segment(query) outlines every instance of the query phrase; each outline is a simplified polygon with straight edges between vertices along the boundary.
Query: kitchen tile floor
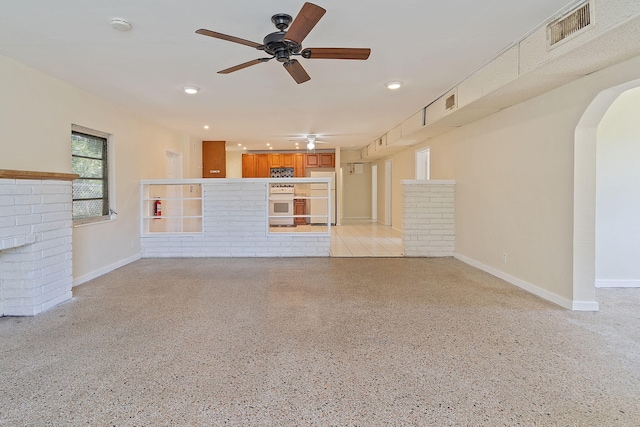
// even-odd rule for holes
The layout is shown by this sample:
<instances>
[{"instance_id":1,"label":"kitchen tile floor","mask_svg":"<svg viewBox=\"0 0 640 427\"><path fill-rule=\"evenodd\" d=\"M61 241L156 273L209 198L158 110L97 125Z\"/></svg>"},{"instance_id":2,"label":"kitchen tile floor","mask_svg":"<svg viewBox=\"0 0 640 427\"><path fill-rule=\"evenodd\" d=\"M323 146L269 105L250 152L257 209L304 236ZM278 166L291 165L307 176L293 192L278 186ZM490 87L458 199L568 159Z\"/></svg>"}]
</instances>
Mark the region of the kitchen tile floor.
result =
<instances>
[{"instance_id":1,"label":"kitchen tile floor","mask_svg":"<svg viewBox=\"0 0 640 427\"><path fill-rule=\"evenodd\" d=\"M389 226L383 225L375 221L363 219L343 219L340 225L331 227L331 236L330 257L403 257L402 233ZM293 227L270 227L270 232L274 233L311 232L326 232L326 226L316 225L304 225Z\"/></svg>"},{"instance_id":2,"label":"kitchen tile floor","mask_svg":"<svg viewBox=\"0 0 640 427\"><path fill-rule=\"evenodd\" d=\"M365 220L343 219L341 225L337 226L331 228L331 242L330 253L332 257L401 257L404 255L402 243L402 233L392 228L370 220Z\"/></svg>"}]
</instances>

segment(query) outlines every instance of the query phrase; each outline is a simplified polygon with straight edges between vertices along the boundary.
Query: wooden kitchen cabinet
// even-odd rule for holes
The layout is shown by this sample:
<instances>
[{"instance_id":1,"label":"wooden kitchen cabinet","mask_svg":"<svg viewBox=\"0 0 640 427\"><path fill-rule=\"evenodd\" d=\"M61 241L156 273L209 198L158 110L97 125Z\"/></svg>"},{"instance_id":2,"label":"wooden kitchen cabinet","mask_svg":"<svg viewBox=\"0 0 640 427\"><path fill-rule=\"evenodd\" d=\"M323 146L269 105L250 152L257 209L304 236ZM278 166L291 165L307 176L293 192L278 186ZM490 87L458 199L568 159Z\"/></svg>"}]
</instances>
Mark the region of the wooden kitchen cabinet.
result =
<instances>
[{"instance_id":1,"label":"wooden kitchen cabinet","mask_svg":"<svg viewBox=\"0 0 640 427\"><path fill-rule=\"evenodd\" d=\"M256 178L255 161L255 154L242 154L242 178Z\"/></svg>"},{"instance_id":2,"label":"wooden kitchen cabinet","mask_svg":"<svg viewBox=\"0 0 640 427\"><path fill-rule=\"evenodd\" d=\"M305 164L307 168L325 168L335 167L335 153L317 153L315 154L307 154Z\"/></svg>"},{"instance_id":3,"label":"wooden kitchen cabinet","mask_svg":"<svg viewBox=\"0 0 640 427\"><path fill-rule=\"evenodd\" d=\"M281 167L292 168L294 167L294 154L290 153L284 153L280 154L281 163Z\"/></svg>"},{"instance_id":4,"label":"wooden kitchen cabinet","mask_svg":"<svg viewBox=\"0 0 640 427\"><path fill-rule=\"evenodd\" d=\"M320 167L335 167L335 155L332 153L320 153L318 154L319 158L319 163Z\"/></svg>"},{"instance_id":5,"label":"wooden kitchen cabinet","mask_svg":"<svg viewBox=\"0 0 640 427\"><path fill-rule=\"evenodd\" d=\"M293 155L293 159L294 177L305 177L305 173L306 155L302 153L297 153Z\"/></svg>"},{"instance_id":6,"label":"wooden kitchen cabinet","mask_svg":"<svg viewBox=\"0 0 640 427\"><path fill-rule=\"evenodd\" d=\"M268 154L256 154L255 157L256 161L256 165L255 169L257 178L270 178L270 167Z\"/></svg>"},{"instance_id":7,"label":"wooden kitchen cabinet","mask_svg":"<svg viewBox=\"0 0 640 427\"><path fill-rule=\"evenodd\" d=\"M202 178L226 178L226 156L225 141L202 141Z\"/></svg>"},{"instance_id":8,"label":"wooden kitchen cabinet","mask_svg":"<svg viewBox=\"0 0 640 427\"><path fill-rule=\"evenodd\" d=\"M294 199L294 215L306 215L306 199ZM293 219L295 225L307 225L307 218L303 217L297 217Z\"/></svg>"},{"instance_id":9,"label":"wooden kitchen cabinet","mask_svg":"<svg viewBox=\"0 0 640 427\"><path fill-rule=\"evenodd\" d=\"M305 164L307 168L315 168L319 167L319 163L318 154L306 154L306 160Z\"/></svg>"},{"instance_id":10,"label":"wooden kitchen cabinet","mask_svg":"<svg viewBox=\"0 0 640 427\"><path fill-rule=\"evenodd\" d=\"M269 161L270 167L286 167L290 168L294 167L294 154L286 153L277 153L275 154L269 154Z\"/></svg>"},{"instance_id":11,"label":"wooden kitchen cabinet","mask_svg":"<svg viewBox=\"0 0 640 427\"><path fill-rule=\"evenodd\" d=\"M269 162L269 166L272 167L281 167L281 154L268 154Z\"/></svg>"},{"instance_id":12,"label":"wooden kitchen cabinet","mask_svg":"<svg viewBox=\"0 0 640 427\"><path fill-rule=\"evenodd\" d=\"M242 178L266 178L270 177L270 172L269 155L265 154L242 154Z\"/></svg>"}]
</instances>

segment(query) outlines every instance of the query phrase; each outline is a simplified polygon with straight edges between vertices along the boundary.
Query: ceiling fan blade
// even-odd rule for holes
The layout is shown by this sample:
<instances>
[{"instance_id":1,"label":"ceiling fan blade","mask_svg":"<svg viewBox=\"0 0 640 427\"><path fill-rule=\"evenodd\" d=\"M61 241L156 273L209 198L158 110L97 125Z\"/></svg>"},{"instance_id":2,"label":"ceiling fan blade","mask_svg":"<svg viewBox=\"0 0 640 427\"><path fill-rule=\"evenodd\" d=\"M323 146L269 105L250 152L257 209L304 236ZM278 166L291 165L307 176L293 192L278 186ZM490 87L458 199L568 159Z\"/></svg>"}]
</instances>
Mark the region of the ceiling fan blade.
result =
<instances>
[{"instance_id":1,"label":"ceiling fan blade","mask_svg":"<svg viewBox=\"0 0 640 427\"><path fill-rule=\"evenodd\" d=\"M285 40L289 40L301 44L304 39L327 11L323 8L312 3L306 2L288 29L284 37Z\"/></svg>"},{"instance_id":2,"label":"ceiling fan blade","mask_svg":"<svg viewBox=\"0 0 640 427\"><path fill-rule=\"evenodd\" d=\"M258 43L247 40L240 38L220 33L205 29L200 29L195 32L198 34L220 39L241 44L258 49L264 46Z\"/></svg>"},{"instance_id":3,"label":"ceiling fan blade","mask_svg":"<svg viewBox=\"0 0 640 427\"><path fill-rule=\"evenodd\" d=\"M228 74L260 63L269 61L269 60L273 58L261 58L250 61L219 71L218 70L218 74Z\"/></svg>"},{"instance_id":4,"label":"ceiling fan blade","mask_svg":"<svg viewBox=\"0 0 640 427\"><path fill-rule=\"evenodd\" d=\"M366 48L306 48L300 53L304 58L311 59L337 59L360 60L367 60L372 49Z\"/></svg>"},{"instance_id":5,"label":"ceiling fan blade","mask_svg":"<svg viewBox=\"0 0 640 427\"><path fill-rule=\"evenodd\" d=\"M310 76L306 72L300 63L296 59L292 59L287 62L284 62L283 65L295 81L299 84L303 83L310 80Z\"/></svg>"}]
</instances>

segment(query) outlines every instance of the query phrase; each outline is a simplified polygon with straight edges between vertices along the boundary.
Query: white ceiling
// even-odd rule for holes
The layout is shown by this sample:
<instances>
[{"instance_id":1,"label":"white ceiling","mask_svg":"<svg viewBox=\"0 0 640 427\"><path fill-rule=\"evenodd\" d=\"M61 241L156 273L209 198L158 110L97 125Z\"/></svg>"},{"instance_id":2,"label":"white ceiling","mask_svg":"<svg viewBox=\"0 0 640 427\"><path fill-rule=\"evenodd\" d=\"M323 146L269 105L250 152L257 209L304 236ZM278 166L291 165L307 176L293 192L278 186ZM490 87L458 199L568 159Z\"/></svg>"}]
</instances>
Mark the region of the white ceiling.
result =
<instances>
[{"instance_id":1,"label":"white ceiling","mask_svg":"<svg viewBox=\"0 0 640 427\"><path fill-rule=\"evenodd\" d=\"M378 0L316 0L327 12L303 42L303 47L368 47L373 50L368 61L299 59L312 79L298 86L276 60L225 75L215 73L220 70L266 55L262 52L242 45L194 34L196 29L204 28L261 43L264 36L276 30L269 18L276 13L298 14L303 0L242 1L202 0L22 0L0 0L0 53L109 100L155 122L204 140L226 140L228 147L246 146L250 150L266 149L269 142L276 149L293 149L292 138L317 133L327 144L318 148L346 147L355 149L366 145L425 106L506 47L555 14L569 2L565 0L402 0L394 2ZM126 18L133 26L131 32L119 32L108 25L112 17ZM194 85L202 89L197 95L187 96L182 90L183 85ZM400 80L405 84L394 92L385 88L386 81Z\"/></svg>"}]
</instances>

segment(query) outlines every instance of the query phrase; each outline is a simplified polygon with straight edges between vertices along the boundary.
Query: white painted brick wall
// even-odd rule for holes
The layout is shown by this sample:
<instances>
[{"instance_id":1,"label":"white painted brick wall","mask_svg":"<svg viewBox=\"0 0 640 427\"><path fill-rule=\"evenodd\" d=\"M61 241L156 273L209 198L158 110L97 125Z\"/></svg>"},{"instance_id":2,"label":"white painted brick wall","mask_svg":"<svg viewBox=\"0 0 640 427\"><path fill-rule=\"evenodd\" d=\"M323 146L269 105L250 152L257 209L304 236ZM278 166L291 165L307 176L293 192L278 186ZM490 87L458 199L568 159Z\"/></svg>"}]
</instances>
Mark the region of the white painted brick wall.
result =
<instances>
[{"instance_id":1,"label":"white painted brick wall","mask_svg":"<svg viewBox=\"0 0 640 427\"><path fill-rule=\"evenodd\" d=\"M455 248L455 181L402 181L403 197L403 241L405 256L414 257L440 257L453 256Z\"/></svg>"},{"instance_id":2,"label":"white painted brick wall","mask_svg":"<svg viewBox=\"0 0 640 427\"><path fill-rule=\"evenodd\" d=\"M71 181L27 180L0 179L0 315L34 315L71 298L72 276L72 206Z\"/></svg>"},{"instance_id":3,"label":"white painted brick wall","mask_svg":"<svg viewBox=\"0 0 640 427\"><path fill-rule=\"evenodd\" d=\"M268 204L266 183L257 181L229 181L215 180L215 182L203 184L203 235L165 236L143 236L141 240L142 258L181 257L286 257L329 256L330 244L330 236L302 235L289 236L268 234L267 210Z\"/></svg>"}]
</instances>

